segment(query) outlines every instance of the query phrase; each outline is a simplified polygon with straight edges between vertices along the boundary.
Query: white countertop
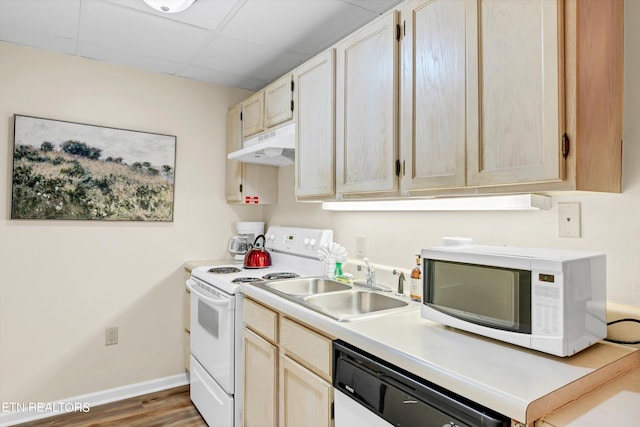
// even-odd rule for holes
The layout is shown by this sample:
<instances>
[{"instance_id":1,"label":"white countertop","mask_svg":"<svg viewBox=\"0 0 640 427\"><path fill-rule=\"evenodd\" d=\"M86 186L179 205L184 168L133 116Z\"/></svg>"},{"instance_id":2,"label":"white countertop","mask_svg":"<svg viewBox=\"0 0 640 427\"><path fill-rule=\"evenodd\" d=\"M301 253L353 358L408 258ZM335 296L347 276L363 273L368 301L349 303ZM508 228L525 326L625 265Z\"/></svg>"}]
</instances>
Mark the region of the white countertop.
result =
<instances>
[{"instance_id":1,"label":"white countertop","mask_svg":"<svg viewBox=\"0 0 640 427\"><path fill-rule=\"evenodd\" d=\"M606 343L600 343L569 358L561 358L530 350L456 330L421 318L418 303L410 302L416 309L400 313L390 314L347 322L339 322L250 284L245 284L240 287L241 292L332 336L338 338L449 390L521 422L531 422L547 413L536 413L543 409L531 410L530 405L542 398L636 351L634 348ZM571 390L578 395L589 390ZM545 401L544 411L549 409Z\"/></svg>"},{"instance_id":2,"label":"white countertop","mask_svg":"<svg viewBox=\"0 0 640 427\"><path fill-rule=\"evenodd\" d=\"M630 426L637 425L640 418L640 367L626 374L621 376L589 393L585 396L556 412L544 417L542 426L584 427L589 426Z\"/></svg>"}]
</instances>

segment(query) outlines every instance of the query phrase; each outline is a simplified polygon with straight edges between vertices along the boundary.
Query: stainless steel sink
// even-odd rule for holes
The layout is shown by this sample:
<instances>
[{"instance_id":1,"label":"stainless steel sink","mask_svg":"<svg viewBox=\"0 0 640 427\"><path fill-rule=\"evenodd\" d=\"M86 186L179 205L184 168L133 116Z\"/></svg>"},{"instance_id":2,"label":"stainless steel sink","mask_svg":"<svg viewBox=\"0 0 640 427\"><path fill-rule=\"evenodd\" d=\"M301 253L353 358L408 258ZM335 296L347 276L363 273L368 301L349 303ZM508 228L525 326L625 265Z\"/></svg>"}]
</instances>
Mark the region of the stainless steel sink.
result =
<instances>
[{"instance_id":1,"label":"stainless steel sink","mask_svg":"<svg viewBox=\"0 0 640 427\"><path fill-rule=\"evenodd\" d=\"M349 321L408 310L417 309L416 305L402 299L368 289L325 278L314 277L306 278L287 279L252 283L251 285L273 293L285 299L339 321Z\"/></svg>"},{"instance_id":2,"label":"stainless steel sink","mask_svg":"<svg viewBox=\"0 0 640 427\"><path fill-rule=\"evenodd\" d=\"M357 290L347 292L339 292L324 294L312 295L304 298L304 302L315 307L320 311L332 317L343 321L361 317L367 314L381 312L387 310L397 309L403 307L407 307L409 303L400 299L369 291Z\"/></svg>"},{"instance_id":3,"label":"stainless steel sink","mask_svg":"<svg viewBox=\"0 0 640 427\"><path fill-rule=\"evenodd\" d=\"M304 296L339 291L350 290L351 286L347 284L333 280L321 278L304 278L302 279L290 279L264 283L266 287L289 295L300 296Z\"/></svg>"}]
</instances>

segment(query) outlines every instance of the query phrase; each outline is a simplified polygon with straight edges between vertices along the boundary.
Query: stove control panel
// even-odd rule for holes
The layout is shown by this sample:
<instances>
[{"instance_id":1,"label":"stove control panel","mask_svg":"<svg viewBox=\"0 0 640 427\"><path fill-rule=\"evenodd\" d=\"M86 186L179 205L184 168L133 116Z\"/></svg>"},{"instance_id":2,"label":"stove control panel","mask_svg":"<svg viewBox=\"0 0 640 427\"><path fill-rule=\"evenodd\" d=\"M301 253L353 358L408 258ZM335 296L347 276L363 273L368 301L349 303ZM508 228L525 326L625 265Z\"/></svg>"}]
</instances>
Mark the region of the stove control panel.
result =
<instances>
[{"instance_id":1,"label":"stove control panel","mask_svg":"<svg viewBox=\"0 0 640 427\"><path fill-rule=\"evenodd\" d=\"M328 229L319 229L273 226L271 226L265 235L266 241L265 247L269 250L300 256L311 258L318 258L318 251L323 245L327 245L333 241L333 231Z\"/></svg>"}]
</instances>

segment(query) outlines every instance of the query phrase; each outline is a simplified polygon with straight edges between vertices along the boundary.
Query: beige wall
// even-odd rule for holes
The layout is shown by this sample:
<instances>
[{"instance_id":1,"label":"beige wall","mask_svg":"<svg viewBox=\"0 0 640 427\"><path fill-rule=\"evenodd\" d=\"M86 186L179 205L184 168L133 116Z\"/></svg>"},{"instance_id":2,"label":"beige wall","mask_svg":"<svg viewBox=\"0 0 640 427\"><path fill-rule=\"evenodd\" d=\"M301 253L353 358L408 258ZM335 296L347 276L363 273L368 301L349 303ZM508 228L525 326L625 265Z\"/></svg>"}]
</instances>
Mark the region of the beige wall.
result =
<instances>
[{"instance_id":1,"label":"beige wall","mask_svg":"<svg viewBox=\"0 0 640 427\"><path fill-rule=\"evenodd\" d=\"M246 96L248 92L56 54L0 43L0 259L0 401L9 402L55 400L147 380L183 373L183 305L184 283L182 267L184 260L227 257L226 242L232 231L232 223L239 219L262 219L261 207L229 207L224 200L225 158L225 119L227 108ZM12 117L14 113L173 135L177 135L177 152L174 221L169 223L74 221L10 221L12 133ZM104 347L104 327L119 326L119 345Z\"/></svg>"},{"instance_id":2,"label":"beige wall","mask_svg":"<svg viewBox=\"0 0 640 427\"><path fill-rule=\"evenodd\" d=\"M528 246L567 248L602 251L607 254L607 284L609 301L640 306L640 120L640 50L636 47L640 36L640 1L626 0L625 5L625 115L623 169L623 194L599 194L552 197L552 209L548 211L530 212L423 212L391 213L371 212L363 213L322 211L319 205L296 203L293 194L293 167L280 168L280 202L277 207L265 209L265 220L270 224L329 227L334 229L334 239L347 247L350 254L355 257L356 236L367 236L367 254L373 262L403 268L412 268L414 257L422 247L439 245L443 236L470 236L477 242ZM557 202L580 201L582 210L582 238L558 238Z\"/></svg>"}]
</instances>

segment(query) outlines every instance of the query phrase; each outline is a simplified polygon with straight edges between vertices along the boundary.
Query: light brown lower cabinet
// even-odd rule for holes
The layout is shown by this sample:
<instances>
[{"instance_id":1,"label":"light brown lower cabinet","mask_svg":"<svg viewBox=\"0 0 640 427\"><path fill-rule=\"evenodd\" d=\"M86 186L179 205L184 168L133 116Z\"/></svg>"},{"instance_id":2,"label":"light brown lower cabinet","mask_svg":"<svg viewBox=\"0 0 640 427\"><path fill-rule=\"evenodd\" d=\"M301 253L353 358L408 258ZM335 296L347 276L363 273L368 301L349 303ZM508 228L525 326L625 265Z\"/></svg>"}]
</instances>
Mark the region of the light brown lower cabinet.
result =
<instances>
[{"instance_id":1,"label":"light brown lower cabinet","mask_svg":"<svg viewBox=\"0 0 640 427\"><path fill-rule=\"evenodd\" d=\"M184 355L184 364L186 371L190 371L190 300L191 294L189 288L185 286L184 303L184 328L185 332L184 339L184 345L183 349ZM184 273L185 273L184 277L185 283L190 277L191 273L191 269L184 267Z\"/></svg>"},{"instance_id":2,"label":"light brown lower cabinet","mask_svg":"<svg viewBox=\"0 0 640 427\"><path fill-rule=\"evenodd\" d=\"M281 352L280 356L279 377L279 427L296 427L300 426L313 427L326 427L331 425L331 406L333 399L333 392L332 385Z\"/></svg>"},{"instance_id":3,"label":"light brown lower cabinet","mask_svg":"<svg viewBox=\"0 0 640 427\"><path fill-rule=\"evenodd\" d=\"M309 328L301 323L247 297L244 302L243 359L244 390L243 403L243 426L248 427L331 427L333 423L332 415L333 389L331 382L331 338Z\"/></svg>"},{"instance_id":4,"label":"light brown lower cabinet","mask_svg":"<svg viewBox=\"0 0 640 427\"><path fill-rule=\"evenodd\" d=\"M244 386L243 419L243 425L247 427L268 427L277 425L277 359L278 351L276 347L251 331L245 328L243 334Z\"/></svg>"}]
</instances>

